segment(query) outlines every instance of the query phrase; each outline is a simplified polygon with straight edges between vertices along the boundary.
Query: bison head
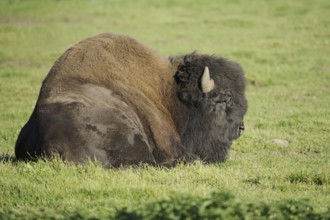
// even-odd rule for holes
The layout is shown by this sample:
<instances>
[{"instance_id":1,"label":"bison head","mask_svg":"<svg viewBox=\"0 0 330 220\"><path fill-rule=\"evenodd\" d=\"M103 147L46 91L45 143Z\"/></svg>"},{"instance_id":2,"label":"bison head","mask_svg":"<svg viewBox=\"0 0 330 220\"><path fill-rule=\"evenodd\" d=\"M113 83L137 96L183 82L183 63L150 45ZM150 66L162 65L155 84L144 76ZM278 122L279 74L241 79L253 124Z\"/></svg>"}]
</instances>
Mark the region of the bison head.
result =
<instances>
[{"instance_id":1,"label":"bison head","mask_svg":"<svg viewBox=\"0 0 330 220\"><path fill-rule=\"evenodd\" d=\"M245 90L245 84L243 71L237 63L213 56L203 55L193 53L180 57L171 58L172 63L176 63L177 70L174 76L175 82L175 91L178 99L182 104L186 110L181 118L186 126L180 126L184 129L183 134L182 142L190 151L190 153L195 154L205 161L210 162L220 162L226 159L227 151L231 145L233 140L238 138L244 132L244 125L243 118L247 110L247 103L244 92Z\"/></svg>"}]
</instances>

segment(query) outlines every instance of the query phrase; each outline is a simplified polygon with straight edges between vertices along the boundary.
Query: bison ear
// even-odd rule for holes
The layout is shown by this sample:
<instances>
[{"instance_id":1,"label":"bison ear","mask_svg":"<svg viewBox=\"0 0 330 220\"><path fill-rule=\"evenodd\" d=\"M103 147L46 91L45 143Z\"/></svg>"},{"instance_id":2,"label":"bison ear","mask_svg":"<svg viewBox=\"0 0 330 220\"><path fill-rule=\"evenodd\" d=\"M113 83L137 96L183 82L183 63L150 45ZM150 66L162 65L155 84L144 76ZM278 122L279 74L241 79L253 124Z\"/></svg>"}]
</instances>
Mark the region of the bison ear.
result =
<instances>
[{"instance_id":1,"label":"bison ear","mask_svg":"<svg viewBox=\"0 0 330 220\"><path fill-rule=\"evenodd\" d=\"M212 89L213 91L214 85L214 80L210 78L209 68L206 65L204 71L204 72L201 78L201 86L203 93L207 93L211 91Z\"/></svg>"}]
</instances>

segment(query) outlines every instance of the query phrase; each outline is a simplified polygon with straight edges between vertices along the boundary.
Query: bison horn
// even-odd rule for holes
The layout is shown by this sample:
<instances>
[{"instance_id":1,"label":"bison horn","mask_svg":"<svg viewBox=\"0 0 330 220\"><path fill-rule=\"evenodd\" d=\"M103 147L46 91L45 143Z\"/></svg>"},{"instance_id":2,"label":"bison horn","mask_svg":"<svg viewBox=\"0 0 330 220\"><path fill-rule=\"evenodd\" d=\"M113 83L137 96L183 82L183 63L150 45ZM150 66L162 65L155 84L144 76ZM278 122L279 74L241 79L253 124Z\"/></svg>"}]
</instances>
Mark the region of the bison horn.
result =
<instances>
[{"instance_id":1,"label":"bison horn","mask_svg":"<svg viewBox=\"0 0 330 220\"><path fill-rule=\"evenodd\" d=\"M211 91L214 87L214 80L210 78L209 69L206 65L204 71L204 72L201 79L201 83L202 91L205 93L207 93Z\"/></svg>"}]
</instances>

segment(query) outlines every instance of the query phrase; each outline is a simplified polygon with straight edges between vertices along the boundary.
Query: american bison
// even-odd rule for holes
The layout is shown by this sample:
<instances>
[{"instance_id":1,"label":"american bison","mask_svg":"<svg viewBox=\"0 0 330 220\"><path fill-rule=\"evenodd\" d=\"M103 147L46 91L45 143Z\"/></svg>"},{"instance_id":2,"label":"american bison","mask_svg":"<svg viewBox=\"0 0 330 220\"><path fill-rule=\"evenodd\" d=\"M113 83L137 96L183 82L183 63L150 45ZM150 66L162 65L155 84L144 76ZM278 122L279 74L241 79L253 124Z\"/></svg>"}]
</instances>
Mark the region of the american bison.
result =
<instances>
[{"instance_id":1,"label":"american bison","mask_svg":"<svg viewBox=\"0 0 330 220\"><path fill-rule=\"evenodd\" d=\"M82 41L70 48L56 61L43 82L36 105L30 118L21 131L16 142L15 153L18 159L27 160L58 155L65 160L79 163L91 159L99 162L106 167L114 167L144 163L170 166L181 160L198 159L208 162L221 162L225 160L233 140L239 137L244 129L243 118L247 110L247 102L245 96L244 74L240 66L236 63L222 58L194 53L187 55L167 58L145 45L127 36L105 33Z\"/></svg>"}]
</instances>

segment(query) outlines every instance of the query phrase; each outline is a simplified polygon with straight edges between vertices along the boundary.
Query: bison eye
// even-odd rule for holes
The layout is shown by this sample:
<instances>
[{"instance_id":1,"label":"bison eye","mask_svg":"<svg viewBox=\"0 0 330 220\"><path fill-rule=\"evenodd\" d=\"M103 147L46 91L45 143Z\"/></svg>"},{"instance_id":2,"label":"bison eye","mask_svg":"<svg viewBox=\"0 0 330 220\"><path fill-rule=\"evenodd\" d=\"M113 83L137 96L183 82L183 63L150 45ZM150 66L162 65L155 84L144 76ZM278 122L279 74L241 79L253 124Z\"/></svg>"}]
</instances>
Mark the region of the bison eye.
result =
<instances>
[{"instance_id":1,"label":"bison eye","mask_svg":"<svg viewBox=\"0 0 330 220\"><path fill-rule=\"evenodd\" d=\"M244 125L240 125L238 129L239 129L239 136L243 135L245 128L245 126Z\"/></svg>"},{"instance_id":2,"label":"bison eye","mask_svg":"<svg viewBox=\"0 0 330 220\"><path fill-rule=\"evenodd\" d=\"M232 96L230 91L222 91L220 92L215 92L211 94L210 95L210 99L215 103L219 103L223 102L227 104L228 105L230 105L231 101L231 98Z\"/></svg>"}]
</instances>

